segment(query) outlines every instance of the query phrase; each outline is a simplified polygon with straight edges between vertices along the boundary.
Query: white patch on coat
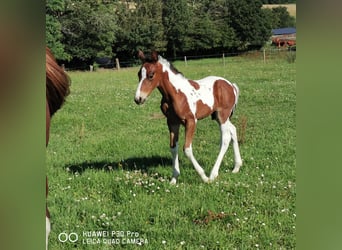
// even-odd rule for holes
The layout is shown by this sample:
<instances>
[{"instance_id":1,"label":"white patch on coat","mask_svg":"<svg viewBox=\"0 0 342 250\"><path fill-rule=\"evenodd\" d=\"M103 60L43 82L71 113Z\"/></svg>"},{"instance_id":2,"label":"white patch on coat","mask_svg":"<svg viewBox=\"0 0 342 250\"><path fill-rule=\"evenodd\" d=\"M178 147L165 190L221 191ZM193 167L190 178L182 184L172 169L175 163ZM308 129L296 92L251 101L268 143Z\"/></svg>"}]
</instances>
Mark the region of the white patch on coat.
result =
<instances>
[{"instance_id":1,"label":"white patch on coat","mask_svg":"<svg viewBox=\"0 0 342 250\"><path fill-rule=\"evenodd\" d=\"M177 92L181 92L185 95L190 109L193 114L196 114L197 108L197 102L200 100L211 109L213 109L214 103L214 99L213 86L216 80L224 80L228 84L233 85L229 81L221 77L213 76L209 76L199 80L194 81L199 84L199 89L196 90L195 87L190 84L188 79L187 79L181 74L176 74L171 71L170 67L170 63L165 59L159 56L159 61L163 67L163 72L167 71L169 78L171 84L173 85ZM235 88L234 93L236 96Z\"/></svg>"}]
</instances>

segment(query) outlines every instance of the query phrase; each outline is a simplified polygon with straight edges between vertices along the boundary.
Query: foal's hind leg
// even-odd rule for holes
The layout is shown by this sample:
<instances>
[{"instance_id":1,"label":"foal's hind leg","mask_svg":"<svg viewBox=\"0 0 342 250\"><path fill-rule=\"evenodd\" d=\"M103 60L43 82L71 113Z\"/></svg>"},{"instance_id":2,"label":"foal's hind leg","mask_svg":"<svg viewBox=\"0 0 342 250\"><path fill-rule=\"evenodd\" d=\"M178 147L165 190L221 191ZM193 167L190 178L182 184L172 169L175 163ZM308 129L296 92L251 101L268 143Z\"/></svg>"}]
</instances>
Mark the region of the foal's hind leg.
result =
<instances>
[{"instance_id":1,"label":"foal's hind leg","mask_svg":"<svg viewBox=\"0 0 342 250\"><path fill-rule=\"evenodd\" d=\"M219 169L224 156L229 146L231 139L231 135L229 127L229 121L228 119L225 123L221 124L220 123L221 140L220 151L214 166L209 177L210 181L213 181L218 175Z\"/></svg>"},{"instance_id":2,"label":"foal's hind leg","mask_svg":"<svg viewBox=\"0 0 342 250\"><path fill-rule=\"evenodd\" d=\"M229 131L230 131L233 143L234 159L235 164L232 173L236 173L239 172L240 168L242 165L242 161L239 148L237 135L236 128L231 122L228 123L230 123L229 127Z\"/></svg>"},{"instance_id":3,"label":"foal's hind leg","mask_svg":"<svg viewBox=\"0 0 342 250\"><path fill-rule=\"evenodd\" d=\"M210 175L210 179L211 181L215 179L218 175L218 173L221 163L226 152L229 146L231 139L233 142L234 160L235 164L234 166L233 173L237 173L239 170L242 164L238 143L236 130L235 126L231 123L229 119L226 122L220 125L221 133L221 146L219 154Z\"/></svg>"}]
</instances>

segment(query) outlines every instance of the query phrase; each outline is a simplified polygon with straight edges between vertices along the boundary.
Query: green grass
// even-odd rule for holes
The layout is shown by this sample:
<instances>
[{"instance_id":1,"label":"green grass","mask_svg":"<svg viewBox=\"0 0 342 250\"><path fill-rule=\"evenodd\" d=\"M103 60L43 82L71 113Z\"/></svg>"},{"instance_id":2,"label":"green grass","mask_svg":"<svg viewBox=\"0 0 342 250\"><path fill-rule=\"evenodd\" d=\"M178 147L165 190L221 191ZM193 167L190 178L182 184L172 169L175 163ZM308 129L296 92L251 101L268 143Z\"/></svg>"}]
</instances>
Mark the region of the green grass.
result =
<instances>
[{"instance_id":1,"label":"green grass","mask_svg":"<svg viewBox=\"0 0 342 250\"><path fill-rule=\"evenodd\" d=\"M226 59L226 66L222 65L222 59L189 60L186 67L183 62L174 62L175 66L189 79L198 79L208 75L222 76L239 85L241 93L238 106L232 120L241 134L243 120L247 121L244 139L240 147L244 164L238 174L232 174L233 161L232 146L228 151L221 165L218 179L210 184L203 183L187 158L180 152L181 174L175 187L169 184L172 171L166 122L159 109L161 95L156 90L142 107L137 105L133 101L137 83L137 67L119 71L69 72L72 82L71 93L65 105L52 119L50 141L47 151L47 172L50 187L48 201L52 219L52 230L49 241L50 249L133 249L137 248L150 249L295 249L295 215L296 181L295 169L296 149L295 143L296 77L295 63L289 64L284 58L269 60L265 63L260 59L236 57ZM199 122L193 144L194 155L209 175L219 149L219 126L209 118ZM116 237L122 244L114 245L102 243L109 237L87 237L82 234L89 231L123 231L125 237ZM138 238L147 239L147 245L127 244L127 231L139 233ZM79 238L75 243L60 243L57 236L62 232L78 234ZM182 127L180 145L184 142L184 131ZM91 244L93 239L102 241L98 244Z\"/></svg>"}]
</instances>

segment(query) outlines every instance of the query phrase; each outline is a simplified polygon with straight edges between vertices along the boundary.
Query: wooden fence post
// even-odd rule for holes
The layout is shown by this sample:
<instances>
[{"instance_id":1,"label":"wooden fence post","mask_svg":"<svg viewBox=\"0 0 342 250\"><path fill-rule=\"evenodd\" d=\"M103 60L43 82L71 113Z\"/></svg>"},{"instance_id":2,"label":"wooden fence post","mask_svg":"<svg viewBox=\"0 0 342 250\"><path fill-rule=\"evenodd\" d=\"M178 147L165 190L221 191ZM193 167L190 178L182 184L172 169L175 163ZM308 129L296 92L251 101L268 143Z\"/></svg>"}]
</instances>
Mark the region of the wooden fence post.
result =
<instances>
[{"instance_id":1,"label":"wooden fence post","mask_svg":"<svg viewBox=\"0 0 342 250\"><path fill-rule=\"evenodd\" d=\"M187 66L187 57L185 55L184 58L185 66Z\"/></svg>"},{"instance_id":2,"label":"wooden fence post","mask_svg":"<svg viewBox=\"0 0 342 250\"><path fill-rule=\"evenodd\" d=\"M223 66L225 66L226 65L225 60L225 56L224 52L222 56L223 60Z\"/></svg>"},{"instance_id":3,"label":"wooden fence post","mask_svg":"<svg viewBox=\"0 0 342 250\"><path fill-rule=\"evenodd\" d=\"M116 69L119 70L120 70L120 66L119 59L117 58L115 59L116 63Z\"/></svg>"}]
</instances>

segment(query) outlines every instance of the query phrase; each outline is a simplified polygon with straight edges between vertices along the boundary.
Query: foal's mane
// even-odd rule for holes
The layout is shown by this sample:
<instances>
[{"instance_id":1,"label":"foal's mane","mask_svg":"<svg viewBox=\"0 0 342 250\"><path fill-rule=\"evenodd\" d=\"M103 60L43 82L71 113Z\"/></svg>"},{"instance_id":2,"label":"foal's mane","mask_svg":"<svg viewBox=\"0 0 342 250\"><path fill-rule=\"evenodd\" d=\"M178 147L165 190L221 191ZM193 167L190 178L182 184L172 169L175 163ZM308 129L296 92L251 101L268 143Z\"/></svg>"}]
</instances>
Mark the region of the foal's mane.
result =
<instances>
[{"instance_id":1,"label":"foal's mane","mask_svg":"<svg viewBox=\"0 0 342 250\"><path fill-rule=\"evenodd\" d=\"M162 64L170 68L171 71L176 74L180 74L180 75L184 76L173 64L161 56L159 54L158 59L158 61Z\"/></svg>"}]
</instances>

